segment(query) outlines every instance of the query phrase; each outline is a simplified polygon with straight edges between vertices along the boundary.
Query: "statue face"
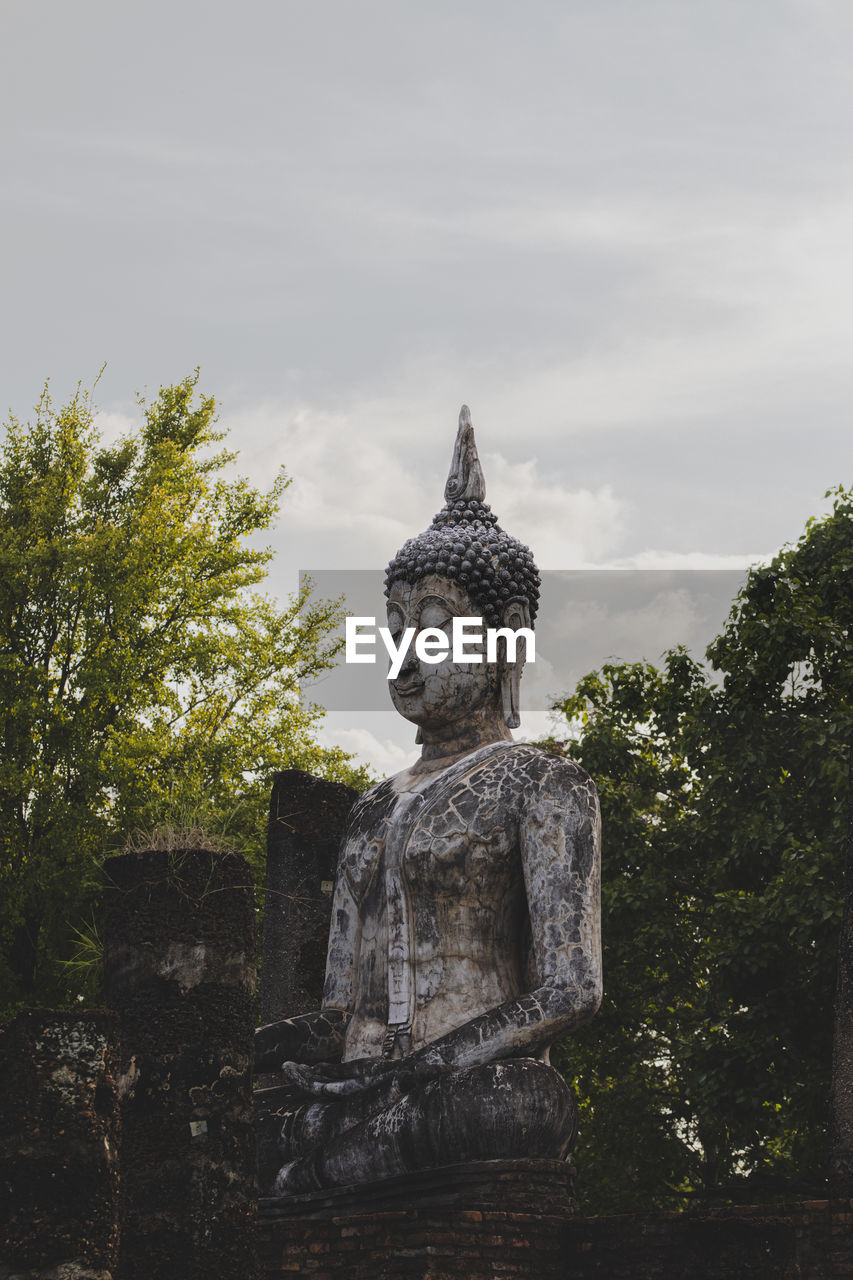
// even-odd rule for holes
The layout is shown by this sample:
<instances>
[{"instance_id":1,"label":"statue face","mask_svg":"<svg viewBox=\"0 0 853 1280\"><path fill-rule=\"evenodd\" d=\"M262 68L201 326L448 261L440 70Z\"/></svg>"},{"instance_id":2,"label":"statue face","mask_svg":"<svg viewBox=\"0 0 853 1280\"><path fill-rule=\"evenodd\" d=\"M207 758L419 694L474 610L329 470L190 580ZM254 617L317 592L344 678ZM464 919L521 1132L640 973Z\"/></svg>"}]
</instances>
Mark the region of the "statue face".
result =
<instances>
[{"instance_id":1,"label":"statue face","mask_svg":"<svg viewBox=\"0 0 853 1280\"><path fill-rule=\"evenodd\" d=\"M392 703L402 716L420 726L434 728L465 721L484 709L493 710L500 703L500 670L498 664L485 662L485 639L482 644L466 643L468 651L482 653L484 659L479 663L454 663L451 655L437 663L428 663L418 659L412 642L397 679L389 681ZM442 629L450 637L453 617L479 617L481 612L471 601L466 591L453 581L436 575L429 575L416 584L396 583L392 586L387 603L388 626L398 645L406 627Z\"/></svg>"}]
</instances>

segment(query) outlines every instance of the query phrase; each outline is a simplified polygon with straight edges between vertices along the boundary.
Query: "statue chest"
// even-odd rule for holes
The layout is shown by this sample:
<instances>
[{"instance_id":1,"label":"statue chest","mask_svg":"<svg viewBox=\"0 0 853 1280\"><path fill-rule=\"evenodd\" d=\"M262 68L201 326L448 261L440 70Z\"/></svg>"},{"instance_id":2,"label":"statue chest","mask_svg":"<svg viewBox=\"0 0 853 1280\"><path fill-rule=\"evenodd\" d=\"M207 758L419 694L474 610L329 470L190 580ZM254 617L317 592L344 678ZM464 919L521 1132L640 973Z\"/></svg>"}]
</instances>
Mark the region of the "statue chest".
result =
<instances>
[{"instance_id":1,"label":"statue chest","mask_svg":"<svg viewBox=\"0 0 853 1280\"><path fill-rule=\"evenodd\" d=\"M429 790L390 796L380 812L373 813L373 822L350 835L342 855L353 895L359 904L380 906L380 899L394 893L397 884L406 897L422 905L448 897L460 904L467 899L484 907L490 897L502 897L520 873L515 816L495 797L480 797L464 781L443 793L432 795Z\"/></svg>"},{"instance_id":2,"label":"statue chest","mask_svg":"<svg viewBox=\"0 0 853 1280\"><path fill-rule=\"evenodd\" d=\"M380 1028L384 1053L396 1053L395 1044L423 1044L459 1024L469 1006L478 1011L499 1003L519 988L517 940L521 918L527 915L515 817L502 803L477 797L464 784L436 795L407 793L390 800L380 820L348 841L343 856L359 914L359 938L353 1035L359 1053L377 1050Z\"/></svg>"}]
</instances>

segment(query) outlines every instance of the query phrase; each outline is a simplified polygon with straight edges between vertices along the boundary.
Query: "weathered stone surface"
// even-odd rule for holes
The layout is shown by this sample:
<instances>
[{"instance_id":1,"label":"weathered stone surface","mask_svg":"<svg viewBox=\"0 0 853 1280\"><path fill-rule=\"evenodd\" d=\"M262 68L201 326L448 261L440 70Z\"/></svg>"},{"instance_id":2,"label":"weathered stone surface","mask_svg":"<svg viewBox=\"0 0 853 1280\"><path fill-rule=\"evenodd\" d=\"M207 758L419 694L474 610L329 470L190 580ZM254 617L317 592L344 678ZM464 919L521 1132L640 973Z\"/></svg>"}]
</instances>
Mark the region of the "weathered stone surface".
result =
<instances>
[{"instance_id":1,"label":"weathered stone surface","mask_svg":"<svg viewBox=\"0 0 853 1280\"><path fill-rule=\"evenodd\" d=\"M264 1023L317 1009L321 1003L333 890L338 854L348 814L359 794L351 788L293 769L275 774L271 796L268 831L261 998L261 1016Z\"/></svg>"},{"instance_id":2,"label":"weathered stone surface","mask_svg":"<svg viewBox=\"0 0 853 1280\"><path fill-rule=\"evenodd\" d=\"M427 1280L557 1280L562 1277L563 1217L470 1210L399 1209L327 1221L292 1219L260 1225L260 1247L265 1277L313 1276L316 1280Z\"/></svg>"},{"instance_id":3,"label":"weathered stone surface","mask_svg":"<svg viewBox=\"0 0 853 1280\"><path fill-rule=\"evenodd\" d=\"M118 1026L116 1017L102 1010L80 1012L35 1010L19 1014L0 1037L0 1220L4 1242L0 1250L0 1276L23 1274L67 1280L110 1280L118 1245L118 1181L119 1115L116 1092L118 1061Z\"/></svg>"},{"instance_id":4,"label":"weathered stone surface","mask_svg":"<svg viewBox=\"0 0 853 1280\"><path fill-rule=\"evenodd\" d=\"M429 528L404 544L387 567L386 594L390 597L396 584L414 586L432 573L443 579L456 581L475 607L468 616L481 615L489 626L506 626L506 615L518 603L533 625L536 617L541 581L529 548L502 529L485 499L485 482L477 454L468 406L462 406L456 442L445 492L446 505L434 518ZM518 721L507 721L510 727L517 727Z\"/></svg>"},{"instance_id":5,"label":"weathered stone surface","mask_svg":"<svg viewBox=\"0 0 853 1280\"><path fill-rule=\"evenodd\" d=\"M312 1194L286 1197L264 1197L260 1199L259 1215L262 1223L294 1218L323 1220L356 1217L417 1207L422 1210L452 1209L462 1211L484 1211L569 1216L575 1212L574 1189L574 1167L571 1162L542 1159L496 1160L442 1167L386 1179L379 1183L343 1186Z\"/></svg>"},{"instance_id":6,"label":"weathered stone surface","mask_svg":"<svg viewBox=\"0 0 853 1280\"><path fill-rule=\"evenodd\" d=\"M108 1001L121 1018L122 1056L119 1084L123 1124L121 1276L122 1280L199 1280L215 1275L218 1280L245 1280L253 1274L255 1159L251 1104L251 1041L254 1018L254 894L248 866L240 856L197 850L131 852L109 860L105 867L105 979Z\"/></svg>"},{"instance_id":7,"label":"weathered stone surface","mask_svg":"<svg viewBox=\"0 0 853 1280\"><path fill-rule=\"evenodd\" d=\"M666 1213L595 1218L568 1217L564 1214L446 1208L382 1208L332 1217L265 1216L260 1225L260 1250L264 1275L273 1278L304 1274L323 1280L345 1277L353 1280L483 1280L508 1276L520 1280L751 1280L832 1280L853 1276L853 1221L849 1201L844 1209L823 1201L786 1205L721 1209L705 1215Z\"/></svg>"},{"instance_id":8,"label":"weathered stone surface","mask_svg":"<svg viewBox=\"0 0 853 1280\"><path fill-rule=\"evenodd\" d=\"M548 1046L592 1016L600 1002L599 869L600 831L596 789L580 767L512 740L509 728L517 723L522 657L503 647L490 662L482 652L455 662L451 652L433 663L412 643L389 687L396 709L419 728L421 761L360 797L350 814L337 868L322 1006L261 1028L256 1038L259 1070L276 1071L293 1092L265 1111L280 1129L277 1146L283 1163L273 1187L278 1195L294 1195L468 1161L529 1158L560 1160L572 1147L575 1106L563 1079L547 1065ZM485 614L513 631L533 626L539 579L528 549L504 534L488 509L468 411L463 408L444 509L426 533L408 543L390 565L387 583L389 632L397 639L428 630L445 639L455 620ZM275 1138L269 1130L262 1144L266 1164Z\"/></svg>"},{"instance_id":9,"label":"weathered stone surface","mask_svg":"<svg viewBox=\"0 0 853 1280\"><path fill-rule=\"evenodd\" d=\"M281 1164L279 1148L280 1133L287 1116L301 1100L290 1084L257 1087L254 1092L254 1119L256 1131L257 1149L258 1183L261 1194L265 1195L271 1191Z\"/></svg>"}]
</instances>

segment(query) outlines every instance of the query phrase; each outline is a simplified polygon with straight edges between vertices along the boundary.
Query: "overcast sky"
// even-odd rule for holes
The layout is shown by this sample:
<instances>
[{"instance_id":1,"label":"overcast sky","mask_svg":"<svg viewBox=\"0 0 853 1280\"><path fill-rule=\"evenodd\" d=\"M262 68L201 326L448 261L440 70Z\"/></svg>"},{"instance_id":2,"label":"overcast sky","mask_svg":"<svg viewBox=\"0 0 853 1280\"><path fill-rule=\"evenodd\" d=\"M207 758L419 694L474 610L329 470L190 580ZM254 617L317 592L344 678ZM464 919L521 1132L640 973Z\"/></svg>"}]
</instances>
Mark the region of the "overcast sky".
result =
<instances>
[{"instance_id":1,"label":"overcast sky","mask_svg":"<svg viewBox=\"0 0 853 1280\"><path fill-rule=\"evenodd\" d=\"M853 7L848 0L528 0L524 5L493 0L371 0L109 3L9 0L0 5L2 323L0 407L26 417L48 375L58 399L108 365L97 392L106 431L118 432L133 414L134 392L179 379L198 365L249 474L261 482L283 462L293 479L276 534L275 591L293 589L298 568L378 567L439 508L460 403L471 405L491 502L504 526L532 547L542 567L737 568L797 537L829 486L851 481L848 415L853 391ZM329 733L386 767L399 762L412 734L365 722L331 724ZM665 624L645 647L670 643Z\"/></svg>"}]
</instances>

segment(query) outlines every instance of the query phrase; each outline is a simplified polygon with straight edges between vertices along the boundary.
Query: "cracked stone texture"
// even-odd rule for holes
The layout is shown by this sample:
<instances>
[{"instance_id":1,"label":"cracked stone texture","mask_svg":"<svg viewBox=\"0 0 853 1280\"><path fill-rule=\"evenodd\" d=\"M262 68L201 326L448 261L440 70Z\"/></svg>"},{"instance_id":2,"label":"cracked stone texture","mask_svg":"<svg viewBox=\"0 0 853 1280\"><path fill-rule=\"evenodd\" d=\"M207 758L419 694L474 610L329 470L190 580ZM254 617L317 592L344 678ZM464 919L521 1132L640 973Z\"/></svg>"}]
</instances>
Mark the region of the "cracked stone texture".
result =
<instances>
[{"instance_id":1,"label":"cracked stone texture","mask_svg":"<svg viewBox=\"0 0 853 1280\"><path fill-rule=\"evenodd\" d=\"M597 800L590 780L578 766L525 744L498 743L485 747L435 776L401 776L383 782L354 807L342 853L334 904L324 1004L351 1012L343 1053L344 1060L382 1055L387 1026L390 940L387 927L395 893L405 902L415 961L402 981L413 985L401 995L411 1016L411 1048L413 1052L468 1024L468 1030L443 1048L442 1061L481 1061L477 1045L508 1049L506 1056L541 1053L575 1011L589 1012L597 1003L600 981L597 911Z\"/></svg>"},{"instance_id":2,"label":"cracked stone texture","mask_svg":"<svg viewBox=\"0 0 853 1280\"><path fill-rule=\"evenodd\" d=\"M278 1097L279 1148L284 1164L275 1187L283 1195L397 1175L404 1171L469 1160L566 1156L574 1133L574 1103L562 1079L546 1064L549 1044L591 1016L601 999L599 919L599 817L595 789L583 769L528 745L501 740L455 758L442 768L443 757L382 782L355 803L343 842L334 895L323 1009L260 1029L257 1043L268 1068L277 1060L352 1064L352 1079L300 1078Z\"/></svg>"},{"instance_id":3,"label":"cracked stone texture","mask_svg":"<svg viewBox=\"0 0 853 1280\"><path fill-rule=\"evenodd\" d=\"M593 1015L601 1000L600 887L600 819L594 784L579 766L512 739L509 729L518 722L521 651L514 660L500 644L496 662L483 661L475 647L465 661L426 662L411 644L388 690L397 711L417 726L423 754L415 765L373 787L353 807L338 861L322 1008L261 1027L255 1037L258 1070L281 1073L281 1085L265 1114L281 1126L275 1195L294 1195L468 1161L564 1157L572 1146L575 1103L562 1077L548 1065L549 1046ZM456 617L475 618L485 569L466 559L465 574L441 576L427 550L408 543L412 572L401 563L388 577L388 628L395 638L427 629L450 636ZM447 497L467 496L481 505L485 490L468 412L463 406ZM533 598L512 592L513 566L491 565L511 583L491 601L504 628L530 627ZM455 511L458 537L482 544L480 507ZM529 553L506 542L505 556L527 564Z\"/></svg>"}]
</instances>

